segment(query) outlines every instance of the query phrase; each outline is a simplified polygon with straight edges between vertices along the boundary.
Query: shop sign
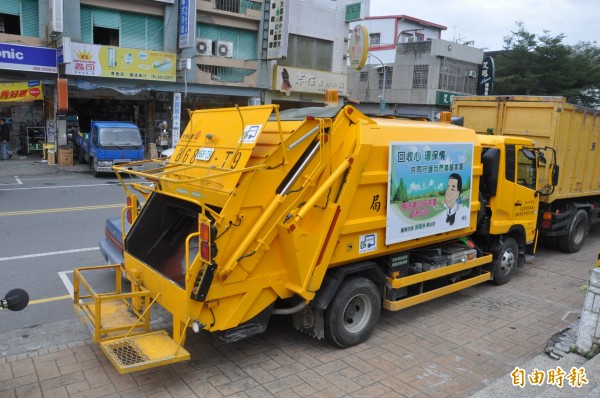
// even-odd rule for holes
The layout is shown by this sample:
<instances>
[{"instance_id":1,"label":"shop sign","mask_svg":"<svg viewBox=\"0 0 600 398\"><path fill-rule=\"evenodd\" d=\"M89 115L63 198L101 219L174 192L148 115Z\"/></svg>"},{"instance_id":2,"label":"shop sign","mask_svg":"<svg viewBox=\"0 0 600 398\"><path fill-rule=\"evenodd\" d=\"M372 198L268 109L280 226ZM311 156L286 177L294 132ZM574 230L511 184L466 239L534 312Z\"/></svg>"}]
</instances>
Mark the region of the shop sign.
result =
<instances>
[{"instance_id":1,"label":"shop sign","mask_svg":"<svg viewBox=\"0 0 600 398\"><path fill-rule=\"evenodd\" d=\"M368 39L369 35L367 30L364 26L360 25L356 25L351 32L351 36L349 42L348 52L350 61L350 66L356 70L360 70L364 67L366 60L368 52Z\"/></svg>"},{"instance_id":2,"label":"shop sign","mask_svg":"<svg viewBox=\"0 0 600 398\"><path fill-rule=\"evenodd\" d=\"M274 84L274 89L279 90L289 96L293 92L321 94L325 94L326 90L337 90L340 96L346 95L347 89L347 75L345 74L290 67L283 67L278 65L275 69Z\"/></svg>"},{"instance_id":3,"label":"shop sign","mask_svg":"<svg viewBox=\"0 0 600 398\"><path fill-rule=\"evenodd\" d=\"M117 47L78 43L71 43L71 63L65 65L65 73L69 75L105 77L128 79L137 79L174 82L176 78L176 55L172 53Z\"/></svg>"},{"instance_id":4,"label":"shop sign","mask_svg":"<svg viewBox=\"0 0 600 398\"><path fill-rule=\"evenodd\" d=\"M495 76L495 68L493 58L490 56L485 56L483 61L479 68L478 81L476 91L477 95L492 95Z\"/></svg>"},{"instance_id":5,"label":"shop sign","mask_svg":"<svg viewBox=\"0 0 600 398\"><path fill-rule=\"evenodd\" d=\"M195 47L196 25L196 0L180 0L179 9L179 47L182 48Z\"/></svg>"},{"instance_id":6,"label":"shop sign","mask_svg":"<svg viewBox=\"0 0 600 398\"><path fill-rule=\"evenodd\" d=\"M346 6L345 18L345 22L347 22L356 21L361 19L361 4L359 1L358 3L348 4Z\"/></svg>"},{"instance_id":7,"label":"shop sign","mask_svg":"<svg viewBox=\"0 0 600 398\"><path fill-rule=\"evenodd\" d=\"M0 83L0 102L25 102L43 99L42 86L41 81L31 81L27 82L7 83Z\"/></svg>"},{"instance_id":8,"label":"shop sign","mask_svg":"<svg viewBox=\"0 0 600 398\"><path fill-rule=\"evenodd\" d=\"M463 96L467 94L462 94L443 91L437 91L436 96L436 105L447 106L449 106L448 107L452 105L452 98L455 96Z\"/></svg>"},{"instance_id":9,"label":"shop sign","mask_svg":"<svg viewBox=\"0 0 600 398\"><path fill-rule=\"evenodd\" d=\"M180 138L180 122L181 108L182 102L181 93L175 92L173 97L173 101L172 130L172 136L171 138L172 142L171 146L174 147L176 146Z\"/></svg>"},{"instance_id":10,"label":"shop sign","mask_svg":"<svg viewBox=\"0 0 600 398\"><path fill-rule=\"evenodd\" d=\"M53 73L57 73L56 49L41 47L36 47L12 44L4 43L0 43L0 69Z\"/></svg>"},{"instance_id":11,"label":"shop sign","mask_svg":"<svg viewBox=\"0 0 600 398\"><path fill-rule=\"evenodd\" d=\"M49 0L49 14L50 20L51 34L57 34L63 32L63 0Z\"/></svg>"},{"instance_id":12,"label":"shop sign","mask_svg":"<svg viewBox=\"0 0 600 398\"><path fill-rule=\"evenodd\" d=\"M272 0L269 12L268 34L267 41L268 42L267 55L267 59L279 59L287 57L289 29L290 7L290 0Z\"/></svg>"},{"instance_id":13,"label":"shop sign","mask_svg":"<svg viewBox=\"0 0 600 398\"><path fill-rule=\"evenodd\" d=\"M70 37L64 37L58 40L57 55L57 64L67 64L71 62L71 41Z\"/></svg>"}]
</instances>

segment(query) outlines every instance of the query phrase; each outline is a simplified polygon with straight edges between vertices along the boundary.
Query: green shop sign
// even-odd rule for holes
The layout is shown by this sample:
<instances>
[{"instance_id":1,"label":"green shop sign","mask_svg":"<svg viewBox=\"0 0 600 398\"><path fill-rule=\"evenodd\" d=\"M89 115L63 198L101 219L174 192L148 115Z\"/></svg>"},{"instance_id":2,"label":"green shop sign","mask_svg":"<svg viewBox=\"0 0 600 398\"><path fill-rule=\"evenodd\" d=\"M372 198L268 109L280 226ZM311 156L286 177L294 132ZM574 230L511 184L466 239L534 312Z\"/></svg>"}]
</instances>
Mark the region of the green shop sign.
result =
<instances>
[{"instance_id":1,"label":"green shop sign","mask_svg":"<svg viewBox=\"0 0 600 398\"><path fill-rule=\"evenodd\" d=\"M355 3L346 5L346 7L345 22L349 22L359 20L361 19L361 3L359 2L360 3Z\"/></svg>"},{"instance_id":2,"label":"green shop sign","mask_svg":"<svg viewBox=\"0 0 600 398\"><path fill-rule=\"evenodd\" d=\"M447 106L451 106L453 96L463 96L467 94L461 94L449 92L441 91L437 91L436 96L436 105Z\"/></svg>"}]
</instances>

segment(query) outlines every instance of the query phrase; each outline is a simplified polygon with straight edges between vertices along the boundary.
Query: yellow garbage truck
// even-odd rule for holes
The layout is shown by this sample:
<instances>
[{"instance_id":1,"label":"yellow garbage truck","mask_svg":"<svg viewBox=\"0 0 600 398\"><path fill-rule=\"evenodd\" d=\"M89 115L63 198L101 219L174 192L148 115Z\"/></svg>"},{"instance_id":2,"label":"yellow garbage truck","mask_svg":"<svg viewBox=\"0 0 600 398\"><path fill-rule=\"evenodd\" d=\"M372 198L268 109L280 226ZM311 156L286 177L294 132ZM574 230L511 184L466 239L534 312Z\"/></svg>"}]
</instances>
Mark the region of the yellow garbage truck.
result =
<instances>
[{"instance_id":1,"label":"yellow garbage truck","mask_svg":"<svg viewBox=\"0 0 600 398\"><path fill-rule=\"evenodd\" d=\"M124 239L124 263L74 269L74 309L93 330L94 339L119 371L125 373L189 359L184 343L189 330L210 334L228 343L266 331L271 315L291 315L296 329L316 338L324 338L338 347L351 347L369 339L382 310L396 311L485 282L504 285L534 250L539 196L553 190L557 166L542 187L537 174L542 152L550 164L553 160L550 148L536 148L530 139L510 136L477 135L474 130L447 123L368 117L350 105L279 111L277 104L190 111L190 121L169 160L147 161L142 172L127 166L113 166L127 193L127 203L122 212ZM149 318L155 305L172 314L172 332L150 330ZM90 282L98 272L114 269L114 289L100 291ZM123 179L128 175L143 177L150 185Z\"/></svg>"},{"instance_id":2,"label":"yellow garbage truck","mask_svg":"<svg viewBox=\"0 0 600 398\"><path fill-rule=\"evenodd\" d=\"M557 247L566 252L576 252L580 250L591 225L600 222L600 127L600 110L582 107L567 103L565 97L515 96L471 96L455 97L451 108L453 117L462 117L465 126L474 129L477 133L529 138L542 146L551 146L556 150L557 163L561 165L560 178L555 189L541 196L541 201L538 224L540 234L552 247ZM541 158L539 164L538 178L543 186L548 175L544 172L551 166Z\"/></svg>"}]
</instances>

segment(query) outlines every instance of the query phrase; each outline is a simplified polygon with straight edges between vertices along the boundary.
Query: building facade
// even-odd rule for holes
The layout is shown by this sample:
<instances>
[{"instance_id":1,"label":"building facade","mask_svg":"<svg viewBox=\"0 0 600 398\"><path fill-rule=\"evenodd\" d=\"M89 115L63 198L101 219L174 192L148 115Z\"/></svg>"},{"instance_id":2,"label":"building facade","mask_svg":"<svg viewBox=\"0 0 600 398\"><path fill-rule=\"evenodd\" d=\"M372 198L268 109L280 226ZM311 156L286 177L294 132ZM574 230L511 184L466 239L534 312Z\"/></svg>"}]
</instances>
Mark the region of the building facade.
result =
<instances>
[{"instance_id":1,"label":"building facade","mask_svg":"<svg viewBox=\"0 0 600 398\"><path fill-rule=\"evenodd\" d=\"M403 15L398 16L368 17L349 26L360 24L367 28L369 35L369 53L365 66L360 70L348 69L348 96L361 102L359 106L364 112L372 114L384 113L405 116L435 119L439 112L449 110L452 96L459 95L475 94L478 70L483 58L483 50L441 39L441 33L447 27Z\"/></svg>"},{"instance_id":2,"label":"building facade","mask_svg":"<svg viewBox=\"0 0 600 398\"><path fill-rule=\"evenodd\" d=\"M137 124L144 134L146 144L173 145L188 121L187 110L264 103L279 103L283 109L309 103L323 103L325 89L337 89L344 95L347 86L345 60L348 24L345 20L346 5L352 0L326 1L302 0L1 0L0 5L0 54L6 55L0 62L0 115L6 117L12 124L12 146L16 149L27 144L28 132L36 128L36 144L28 149L40 150L42 141L65 145L71 132L86 132L92 119L126 120ZM10 54L25 54L25 59L9 60ZM30 93L22 99L17 96L24 92Z\"/></svg>"}]
</instances>

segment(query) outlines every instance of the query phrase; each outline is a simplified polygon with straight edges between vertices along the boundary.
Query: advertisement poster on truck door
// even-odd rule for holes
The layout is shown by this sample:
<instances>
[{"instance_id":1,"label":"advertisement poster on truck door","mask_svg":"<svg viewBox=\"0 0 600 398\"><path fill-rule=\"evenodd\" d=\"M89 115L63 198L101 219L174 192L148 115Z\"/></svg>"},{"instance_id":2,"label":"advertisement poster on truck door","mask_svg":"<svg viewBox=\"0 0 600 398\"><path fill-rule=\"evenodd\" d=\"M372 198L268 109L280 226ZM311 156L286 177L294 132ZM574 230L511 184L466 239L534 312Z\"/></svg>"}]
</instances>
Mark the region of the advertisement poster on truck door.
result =
<instances>
[{"instance_id":1,"label":"advertisement poster on truck door","mask_svg":"<svg viewBox=\"0 0 600 398\"><path fill-rule=\"evenodd\" d=\"M470 222L470 203L472 184L473 144L445 142L427 143L417 142L411 143L401 142L390 144L390 156L387 204L386 245L392 244L468 227Z\"/></svg>"}]
</instances>

